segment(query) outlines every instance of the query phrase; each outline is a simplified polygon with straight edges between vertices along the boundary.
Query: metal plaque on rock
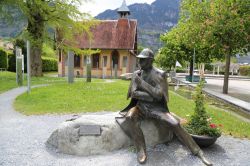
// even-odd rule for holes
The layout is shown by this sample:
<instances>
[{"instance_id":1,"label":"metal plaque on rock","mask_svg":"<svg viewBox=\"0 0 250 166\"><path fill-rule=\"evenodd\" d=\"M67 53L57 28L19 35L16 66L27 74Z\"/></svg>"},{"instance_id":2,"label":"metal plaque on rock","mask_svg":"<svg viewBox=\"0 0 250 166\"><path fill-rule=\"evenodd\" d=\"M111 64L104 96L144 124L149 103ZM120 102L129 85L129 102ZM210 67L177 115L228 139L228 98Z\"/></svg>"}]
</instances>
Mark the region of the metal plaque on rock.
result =
<instances>
[{"instance_id":1,"label":"metal plaque on rock","mask_svg":"<svg viewBox=\"0 0 250 166\"><path fill-rule=\"evenodd\" d=\"M82 125L80 126L79 135L82 136L97 136L101 135L101 127L98 125Z\"/></svg>"}]
</instances>

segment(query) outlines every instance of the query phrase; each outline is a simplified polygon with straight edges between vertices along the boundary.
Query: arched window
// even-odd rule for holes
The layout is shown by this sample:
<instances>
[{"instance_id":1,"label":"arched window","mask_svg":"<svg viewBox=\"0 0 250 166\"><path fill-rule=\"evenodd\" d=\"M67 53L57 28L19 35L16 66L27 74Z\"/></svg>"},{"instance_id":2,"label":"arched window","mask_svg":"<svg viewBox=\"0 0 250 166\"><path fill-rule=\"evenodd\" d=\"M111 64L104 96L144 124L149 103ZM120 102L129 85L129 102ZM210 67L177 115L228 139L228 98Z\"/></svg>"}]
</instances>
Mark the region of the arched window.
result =
<instances>
[{"instance_id":1,"label":"arched window","mask_svg":"<svg viewBox=\"0 0 250 166\"><path fill-rule=\"evenodd\" d=\"M111 67L114 68L115 68L115 66L116 64L119 69L119 52L117 50L113 50L111 54L111 58L112 56L111 61Z\"/></svg>"},{"instance_id":2,"label":"arched window","mask_svg":"<svg viewBox=\"0 0 250 166\"><path fill-rule=\"evenodd\" d=\"M80 56L81 55L74 55L74 67L80 67L80 58L81 60Z\"/></svg>"}]
</instances>

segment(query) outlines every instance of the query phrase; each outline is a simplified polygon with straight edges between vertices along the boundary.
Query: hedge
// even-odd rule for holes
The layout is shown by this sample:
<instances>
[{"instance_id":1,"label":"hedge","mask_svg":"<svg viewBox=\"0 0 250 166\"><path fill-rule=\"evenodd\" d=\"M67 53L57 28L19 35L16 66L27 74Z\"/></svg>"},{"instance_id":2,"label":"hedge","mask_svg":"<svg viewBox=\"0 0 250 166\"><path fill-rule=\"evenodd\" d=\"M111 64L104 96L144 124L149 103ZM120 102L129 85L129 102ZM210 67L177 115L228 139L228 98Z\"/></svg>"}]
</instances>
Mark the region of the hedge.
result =
<instances>
[{"instance_id":1,"label":"hedge","mask_svg":"<svg viewBox=\"0 0 250 166\"><path fill-rule=\"evenodd\" d=\"M7 63L7 59L8 55L7 52L0 48L0 68L4 68L7 69L8 64Z\"/></svg>"},{"instance_id":2,"label":"hedge","mask_svg":"<svg viewBox=\"0 0 250 166\"><path fill-rule=\"evenodd\" d=\"M240 75L245 76L250 76L250 66L240 66L239 70L240 74Z\"/></svg>"},{"instance_id":3,"label":"hedge","mask_svg":"<svg viewBox=\"0 0 250 166\"><path fill-rule=\"evenodd\" d=\"M46 57L42 57L42 70L43 72L52 71L57 71L58 69L58 64L56 59ZM8 71L10 71L15 72L16 70L16 62L15 55L13 54L9 54L8 58L9 62ZM25 61L25 73L26 71L26 60ZM26 56L24 57L26 58Z\"/></svg>"},{"instance_id":4,"label":"hedge","mask_svg":"<svg viewBox=\"0 0 250 166\"><path fill-rule=\"evenodd\" d=\"M43 57L42 58L42 70L43 72L48 71L57 71L58 69L58 64L57 60L53 58Z\"/></svg>"},{"instance_id":5,"label":"hedge","mask_svg":"<svg viewBox=\"0 0 250 166\"><path fill-rule=\"evenodd\" d=\"M16 72L16 56L12 53L13 54L9 54L8 57L8 71L15 72Z\"/></svg>"}]
</instances>

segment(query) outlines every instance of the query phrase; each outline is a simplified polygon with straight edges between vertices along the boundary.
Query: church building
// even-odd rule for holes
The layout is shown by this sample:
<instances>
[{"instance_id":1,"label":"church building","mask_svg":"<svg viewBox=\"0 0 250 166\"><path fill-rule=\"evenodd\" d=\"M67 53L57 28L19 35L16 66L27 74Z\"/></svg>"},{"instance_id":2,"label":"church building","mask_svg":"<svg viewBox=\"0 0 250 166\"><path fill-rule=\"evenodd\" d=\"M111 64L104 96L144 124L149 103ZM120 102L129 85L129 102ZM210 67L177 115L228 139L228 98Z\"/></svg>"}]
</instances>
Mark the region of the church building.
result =
<instances>
[{"instance_id":1,"label":"church building","mask_svg":"<svg viewBox=\"0 0 250 166\"><path fill-rule=\"evenodd\" d=\"M100 20L100 23L99 23L91 29L92 36L92 40L90 42L86 35L78 35L75 39L79 42L78 47L81 49L97 49L101 51L96 54L91 55L90 59L91 61L91 73L92 77L101 78L107 78L114 77L115 73L118 76L125 73L132 73L136 68L136 59L135 55L137 52L137 21L133 19L129 19L130 11L127 6L125 0L124 0L122 6L116 11L119 15L119 20ZM84 77L86 76L86 69L87 59L88 59L86 55L74 55L74 72L75 76ZM59 54L58 71L59 76L63 76L67 75L67 55Z\"/></svg>"}]
</instances>

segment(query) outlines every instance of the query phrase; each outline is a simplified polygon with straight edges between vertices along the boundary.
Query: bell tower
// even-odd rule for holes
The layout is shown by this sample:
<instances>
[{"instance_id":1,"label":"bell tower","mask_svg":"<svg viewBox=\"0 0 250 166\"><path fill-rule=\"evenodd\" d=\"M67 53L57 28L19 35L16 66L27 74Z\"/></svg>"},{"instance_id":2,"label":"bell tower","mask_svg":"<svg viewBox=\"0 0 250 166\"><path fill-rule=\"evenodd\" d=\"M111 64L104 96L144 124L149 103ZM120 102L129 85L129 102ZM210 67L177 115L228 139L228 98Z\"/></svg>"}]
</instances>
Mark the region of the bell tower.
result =
<instances>
[{"instance_id":1,"label":"bell tower","mask_svg":"<svg viewBox=\"0 0 250 166\"><path fill-rule=\"evenodd\" d=\"M117 12L120 16L120 18L127 18L128 15L130 15L130 11L126 4L126 2L127 1L123 0L123 2L121 6L117 11Z\"/></svg>"}]
</instances>

